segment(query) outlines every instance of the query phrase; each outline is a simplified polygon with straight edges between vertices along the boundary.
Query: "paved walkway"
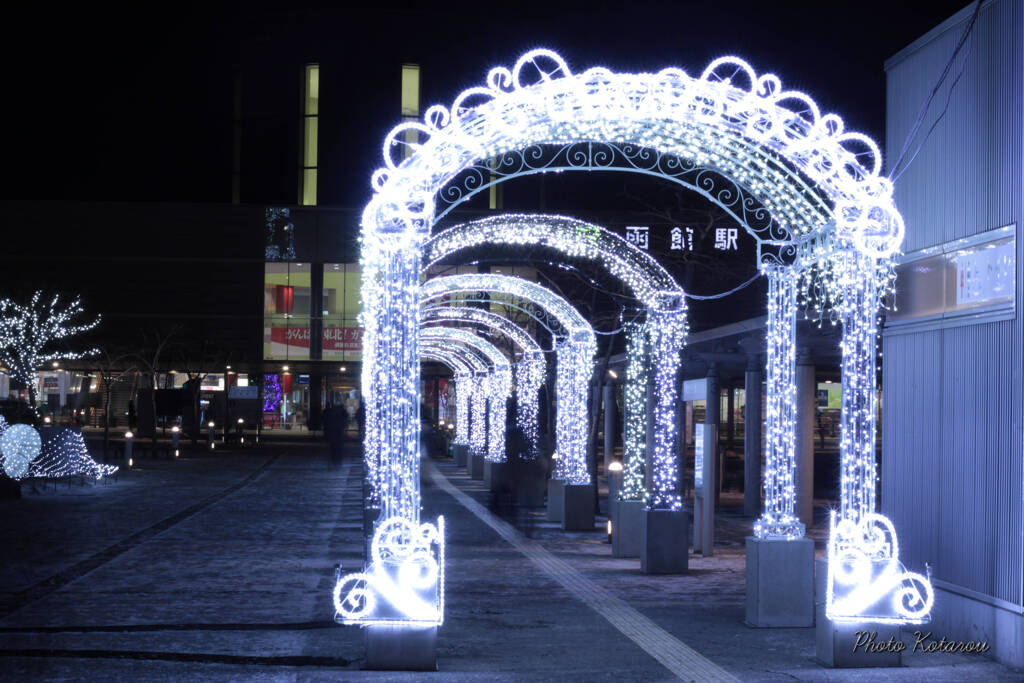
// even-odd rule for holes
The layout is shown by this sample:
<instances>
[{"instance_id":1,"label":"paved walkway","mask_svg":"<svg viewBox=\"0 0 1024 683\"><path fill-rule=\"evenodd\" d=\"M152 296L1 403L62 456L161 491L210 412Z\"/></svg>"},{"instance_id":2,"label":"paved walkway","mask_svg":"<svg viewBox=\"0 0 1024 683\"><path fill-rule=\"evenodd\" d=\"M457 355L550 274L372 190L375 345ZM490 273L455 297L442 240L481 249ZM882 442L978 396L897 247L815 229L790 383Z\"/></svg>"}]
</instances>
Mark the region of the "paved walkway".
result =
<instances>
[{"instance_id":1,"label":"paved walkway","mask_svg":"<svg viewBox=\"0 0 1024 683\"><path fill-rule=\"evenodd\" d=\"M525 510L509 523L489 512L487 491L447 461L424 466L424 518L445 514L448 521L447 611L439 637L439 673L361 672L362 632L333 623L330 595L335 565L362 566L361 467L354 458L332 468L320 446L297 443L174 461L148 461L111 484L49 488L16 501L0 501L0 578L0 678L15 680L61 679L84 680L551 680L610 681L713 680L1020 680L1021 674L986 660L950 655L905 656L906 667L895 670L832 671L814 664L814 629L751 630L742 626L744 587L741 520L724 519L722 541L713 558L691 557L691 573L680 577L641 576L637 560L614 560L600 530L567 534Z\"/></svg>"}]
</instances>

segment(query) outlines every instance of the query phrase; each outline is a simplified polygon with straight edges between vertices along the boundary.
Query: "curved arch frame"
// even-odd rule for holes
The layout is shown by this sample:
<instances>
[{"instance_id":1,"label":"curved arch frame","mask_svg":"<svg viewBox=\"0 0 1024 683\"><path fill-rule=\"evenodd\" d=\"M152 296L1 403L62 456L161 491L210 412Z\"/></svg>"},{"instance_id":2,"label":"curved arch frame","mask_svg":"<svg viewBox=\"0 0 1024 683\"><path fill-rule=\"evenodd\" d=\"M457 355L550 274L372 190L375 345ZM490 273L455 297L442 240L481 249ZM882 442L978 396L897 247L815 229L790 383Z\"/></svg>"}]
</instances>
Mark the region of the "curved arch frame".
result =
<instances>
[{"instance_id":1,"label":"curved arch frame","mask_svg":"<svg viewBox=\"0 0 1024 683\"><path fill-rule=\"evenodd\" d=\"M479 326L508 338L521 349L521 360L513 364L516 405L516 421L529 445L529 456L534 459L538 453L539 423L539 391L546 376L547 362L540 345L523 329L507 318L487 310L462 306L435 306L422 308L422 324L449 322Z\"/></svg>"},{"instance_id":2,"label":"curved arch frame","mask_svg":"<svg viewBox=\"0 0 1024 683\"><path fill-rule=\"evenodd\" d=\"M488 374L487 364L476 353L462 346L447 344L435 344L427 340L422 346L422 358L450 359L463 365L467 370L463 377L456 377L456 443L466 446L475 452L484 453L487 446L486 411L474 406L477 395L486 401L486 393L481 390ZM376 482L371 478L371 485L375 486Z\"/></svg>"},{"instance_id":3,"label":"curved arch frame","mask_svg":"<svg viewBox=\"0 0 1024 683\"><path fill-rule=\"evenodd\" d=\"M592 482L586 460L586 433L589 385L593 370L593 359L596 352L596 338L589 324L572 305L558 294L539 284L511 276L495 274L464 274L435 278L424 283L421 287L422 300L426 301L445 296L490 292L528 301L544 309L569 331L568 338L556 346L557 363L556 368L556 443L559 455L551 478L575 485L585 485Z\"/></svg>"},{"instance_id":4,"label":"curved arch frame","mask_svg":"<svg viewBox=\"0 0 1024 683\"><path fill-rule=\"evenodd\" d=\"M385 166L373 175L374 196L363 213L364 364L385 371L364 373L374 433L366 438L368 449L380 448L380 438L387 434L389 457L397 458L394 478L382 498L383 515L419 520L419 487L401 487L406 467L416 470L414 425L408 405L415 405L419 389L408 369L418 356L418 304L416 300L421 246L435 221L436 197L460 172L504 152L572 141L633 145L713 164L712 169L745 189L789 232L788 245L812 245L798 253L803 285L816 273L819 285L841 308L843 366L858 375L848 380L844 371L841 522L855 525L873 515L874 465L873 459L875 387L874 382L878 289L903 238L903 221L892 202L892 184L881 175L881 154L869 137L846 131L839 116L821 113L808 95L783 89L780 79L770 73L758 76L746 62L730 57L714 60L697 79L676 68L653 74L618 74L599 67L574 75L561 57L549 50L533 50L522 56L512 68L491 69L485 86L467 89L450 107L430 106L422 122L402 123L384 139ZM877 549L866 546L861 550L873 558Z\"/></svg>"},{"instance_id":5,"label":"curved arch frame","mask_svg":"<svg viewBox=\"0 0 1024 683\"><path fill-rule=\"evenodd\" d=\"M421 349L421 359L435 361L445 365L452 371L456 395L456 429L453 444L469 447L469 417L470 403L468 394L471 390L471 379L475 373L472 366L449 349L433 348L425 343Z\"/></svg>"},{"instance_id":6,"label":"curved arch frame","mask_svg":"<svg viewBox=\"0 0 1024 683\"><path fill-rule=\"evenodd\" d=\"M439 340L472 348L486 357L491 365L484 387L487 406L487 420L486 459L492 462L505 462L505 419L507 403L512 391L512 376L511 365L507 357L492 343L465 329L447 326L421 326L421 337L424 341L431 340Z\"/></svg>"}]
</instances>

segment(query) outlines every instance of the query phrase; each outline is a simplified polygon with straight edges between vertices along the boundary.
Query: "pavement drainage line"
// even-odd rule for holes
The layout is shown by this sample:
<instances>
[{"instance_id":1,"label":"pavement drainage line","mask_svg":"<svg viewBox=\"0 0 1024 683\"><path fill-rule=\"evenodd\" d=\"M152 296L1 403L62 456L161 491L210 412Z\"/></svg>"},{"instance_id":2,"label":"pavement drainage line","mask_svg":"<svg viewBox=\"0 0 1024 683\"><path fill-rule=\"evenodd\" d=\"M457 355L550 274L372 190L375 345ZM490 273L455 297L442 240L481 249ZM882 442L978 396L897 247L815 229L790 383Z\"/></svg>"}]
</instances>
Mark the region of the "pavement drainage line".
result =
<instances>
[{"instance_id":1,"label":"pavement drainage line","mask_svg":"<svg viewBox=\"0 0 1024 683\"><path fill-rule=\"evenodd\" d=\"M117 557L216 503L251 483L266 471L283 453L280 452L270 458L254 471L235 484L179 512L135 533L58 573L40 581L6 600L0 606L0 618L6 618L29 604L53 593L79 578L113 560Z\"/></svg>"},{"instance_id":2,"label":"pavement drainage line","mask_svg":"<svg viewBox=\"0 0 1024 683\"><path fill-rule=\"evenodd\" d=\"M347 659L339 657L311 656L254 656L201 653L189 653L118 650L87 650L43 649L8 649L0 650L0 657L50 658L115 659L218 664L250 664L280 666L349 666L352 662Z\"/></svg>"},{"instance_id":3,"label":"pavement drainage line","mask_svg":"<svg viewBox=\"0 0 1024 683\"><path fill-rule=\"evenodd\" d=\"M9 634L45 634L68 633L119 633L177 631L293 631L312 630L337 627L336 622L332 621L318 621L262 624L228 623L156 624L138 624L83 626L2 627L0 627L0 633Z\"/></svg>"},{"instance_id":4,"label":"pavement drainage line","mask_svg":"<svg viewBox=\"0 0 1024 683\"><path fill-rule=\"evenodd\" d=\"M673 636L638 611L597 584L584 577L571 566L536 543L526 539L511 525L495 516L482 505L452 484L431 462L427 464L432 482L454 498L526 557L551 578L559 583L579 600L602 616L614 627L634 642L675 675L683 680L718 681L739 681L737 678Z\"/></svg>"}]
</instances>

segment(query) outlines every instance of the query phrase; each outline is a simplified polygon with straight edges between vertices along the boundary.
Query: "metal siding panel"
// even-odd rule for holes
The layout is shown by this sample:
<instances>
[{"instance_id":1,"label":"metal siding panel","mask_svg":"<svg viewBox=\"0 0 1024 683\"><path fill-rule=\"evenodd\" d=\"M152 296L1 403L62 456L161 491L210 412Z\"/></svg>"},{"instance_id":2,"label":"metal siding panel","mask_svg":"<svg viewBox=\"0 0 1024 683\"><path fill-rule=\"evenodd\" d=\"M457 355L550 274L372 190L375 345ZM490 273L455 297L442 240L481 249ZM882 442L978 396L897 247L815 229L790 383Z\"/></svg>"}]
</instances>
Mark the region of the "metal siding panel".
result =
<instances>
[{"instance_id":1,"label":"metal siding panel","mask_svg":"<svg viewBox=\"0 0 1024 683\"><path fill-rule=\"evenodd\" d=\"M927 560L935 563L936 578L1021 605L1024 570L1024 320L1019 308L1024 300L1024 241L1021 234L1024 200L1021 189L1024 148L1024 0L1003 0L984 5L975 30L966 68L946 114L912 165L898 180L894 196L907 224L906 252L1017 222L1017 317L1012 320L884 338L882 505L897 526L905 564L920 569ZM941 34L888 69L887 148L892 162L963 29L957 28ZM931 116L942 110L944 90L936 98Z\"/></svg>"}]
</instances>

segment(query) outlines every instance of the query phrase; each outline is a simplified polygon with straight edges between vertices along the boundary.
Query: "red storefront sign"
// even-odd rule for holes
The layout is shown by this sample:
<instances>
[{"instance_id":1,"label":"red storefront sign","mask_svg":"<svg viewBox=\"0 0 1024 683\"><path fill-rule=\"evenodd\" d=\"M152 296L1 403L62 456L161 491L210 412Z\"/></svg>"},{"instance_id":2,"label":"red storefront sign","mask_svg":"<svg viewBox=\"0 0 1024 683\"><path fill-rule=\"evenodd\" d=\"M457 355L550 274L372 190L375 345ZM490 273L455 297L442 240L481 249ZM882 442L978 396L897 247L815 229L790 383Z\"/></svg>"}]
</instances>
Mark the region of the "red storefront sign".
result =
<instances>
[{"instance_id":1,"label":"red storefront sign","mask_svg":"<svg viewBox=\"0 0 1024 683\"><path fill-rule=\"evenodd\" d=\"M323 342L322 347L324 351L361 351L363 329L359 327L324 327L323 332ZM273 327L271 331L271 342L308 349L310 345L310 327Z\"/></svg>"}]
</instances>

